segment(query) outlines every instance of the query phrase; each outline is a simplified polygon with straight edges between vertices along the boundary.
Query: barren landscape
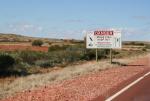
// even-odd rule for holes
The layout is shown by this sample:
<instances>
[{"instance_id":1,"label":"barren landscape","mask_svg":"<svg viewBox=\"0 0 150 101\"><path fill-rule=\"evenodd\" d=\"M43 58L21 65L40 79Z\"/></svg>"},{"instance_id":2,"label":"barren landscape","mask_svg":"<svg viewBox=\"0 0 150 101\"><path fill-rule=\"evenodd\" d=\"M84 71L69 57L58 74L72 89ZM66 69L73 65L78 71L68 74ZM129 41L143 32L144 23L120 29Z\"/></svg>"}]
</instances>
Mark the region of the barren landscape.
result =
<instances>
[{"instance_id":1,"label":"barren landscape","mask_svg":"<svg viewBox=\"0 0 150 101\"><path fill-rule=\"evenodd\" d=\"M112 94L113 91L118 89L119 85L124 83L131 79L137 77L141 75L141 73L145 73L149 71L150 69L150 56L149 54L143 57L136 57L136 59L128 64L127 66L114 66L113 68L105 69L101 71L97 70L94 72L93 71L87 74L72 78L73 79L64 80L60 82L56 82L53 84L48 85L48 83L35 89L30 90L26 90L18 93L13 97L9 97L6 99L0 101L44 101L64 101L68 100L75 101L81 101L93 100L97 98L98 97L99 99L103 99L103 100ZM17 85L14 86L22 86L24 85L23 80L22 82L20 78L20 85L15 84ZM33 81L34 80L29 81L28 80L30 80L31 76L26 78L27 80L25 83ZM58 74L56 76L55 74L54 82L57 77L59 78ZM47 75L43 75L43 79ZM110 66L108 65L106 68L107 68ZM12 86L11 89L14 89ZM92 63L88 63L88 65L90 64ZM59 75L61 76L60 72ZM100 65L99 63L98 67ZM92 64L91 67L92 69Z\"/></svg>"},{"instance_id":2,"label":"barren landscape","mask_svg":"<svg viewBox=\"0 0 150 101\"><path fill-rule=\"evenodd\" d=\"M110 96L113 93L139 76L143 73L149 71L149 60L150 56L149 51L149 43L145 42L123 42L123 47L121 50L113 49L113 61L110 65L109 54L109 49L98 49L98 62L95 61L95 50L90 50L85 48L85 42L77 40L63 40L41 39L35 40L35 38L31 38L23 36L19 36L11 34L10 33L10 37L4 34L1 40L6 40L6 36L8 42L0 42L1 63L1 67L6 67L1 69L0 82L0 97L1 101L48 101L64 101L68 100L75 101L80 101L95 100L99 99L103 100ZM18 39L20 38L23 39L24 38L29 41L25 42ZM7 66L6 62L10 63ZM6 56L9 59L5 59ZM12 42L10 42L10 38ZM32 40L31 42L28 40Z\"/></svg>"},{"instance_id":3,"label":"barren landscape","mask_svg":"<svg viewBox=\"0 0 150 101\"><path fill-rule=\"evenodd\" d=\"M148 0L95 0L1 0L0 13L1 14L0 19L0 101L150 101L150 25L150 1Z\"/></svg>"}]
</instances>

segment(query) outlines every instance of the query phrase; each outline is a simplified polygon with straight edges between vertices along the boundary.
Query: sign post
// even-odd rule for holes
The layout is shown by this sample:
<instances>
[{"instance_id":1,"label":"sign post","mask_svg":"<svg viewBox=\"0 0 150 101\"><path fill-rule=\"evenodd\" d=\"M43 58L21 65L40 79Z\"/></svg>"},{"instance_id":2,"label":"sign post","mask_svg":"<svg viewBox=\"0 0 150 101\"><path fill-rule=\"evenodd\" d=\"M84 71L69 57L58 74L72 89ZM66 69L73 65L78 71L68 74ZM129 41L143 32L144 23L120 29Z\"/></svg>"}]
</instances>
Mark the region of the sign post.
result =
<instances>
[{"instance_id":1,"label":"sign post","mask_svg":"<svg viewBox=\"0 0 150 101\"><path fill-rule=\"evenodd\" d=\"M112 64L112 47L110 50L110 64Z\"/></svg>"},{"instance_id":2,"label":"sign post","mask_svg":"<svg viewBox=\"0 0 150 101\"><path fill-rule=\"evenodd\" d=\"M96 47L96 62L98 62L98 54L97 53L98 49Z\"/></svg>"}]
</instances>

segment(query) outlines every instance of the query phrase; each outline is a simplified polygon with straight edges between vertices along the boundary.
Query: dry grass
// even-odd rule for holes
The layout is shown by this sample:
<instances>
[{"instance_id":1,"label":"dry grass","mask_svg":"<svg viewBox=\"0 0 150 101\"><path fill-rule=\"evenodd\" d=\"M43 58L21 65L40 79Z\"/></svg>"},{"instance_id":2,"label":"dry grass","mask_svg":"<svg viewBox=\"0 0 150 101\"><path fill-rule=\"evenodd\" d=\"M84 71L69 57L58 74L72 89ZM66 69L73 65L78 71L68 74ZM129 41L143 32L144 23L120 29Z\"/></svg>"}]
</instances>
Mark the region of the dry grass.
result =
<instances>
[{"instance_id":1,"label":"dry grass","mask_svg":"<svg viewBox=\"0 0 150 101\"><path fill-rule=\"evenodd\" d=\"M106 69L116 67L119 65L111 64L107 61L109 60L103 60L98 62L92 61L87 62L80 65L78 65L68 66L60 70L49 72L51 73L39 74L34 74L26 77L22 77L18 78L11 82L5 82L0 84L0 99L6 97L7 97L16 93L19 92L26 90L33 89L40 86L44 86L53 83L61 82L63 80L69 79L80 75L84 75L93 72L97 72ZM114 61L117 61L126 64L127 64L138 58L143 57L143 55L138 55L140 56L135 56L130 58L118 59Z\"/></svg>"}]
</instances>

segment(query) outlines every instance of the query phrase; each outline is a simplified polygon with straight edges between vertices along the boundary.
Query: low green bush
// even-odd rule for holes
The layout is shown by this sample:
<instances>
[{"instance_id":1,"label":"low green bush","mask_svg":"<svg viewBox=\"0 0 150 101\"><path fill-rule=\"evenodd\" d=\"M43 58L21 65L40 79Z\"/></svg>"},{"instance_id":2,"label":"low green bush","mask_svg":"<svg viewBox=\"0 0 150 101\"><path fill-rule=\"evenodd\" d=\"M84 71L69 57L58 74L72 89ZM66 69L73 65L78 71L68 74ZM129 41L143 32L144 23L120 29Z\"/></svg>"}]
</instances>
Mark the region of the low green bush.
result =
<instances>
[{"instance_id":1,"label":"low green bush","mask_svg":"<svg viewBox=\"0 0 150 101\"><path fill-rule=\"evenodd\" d=\"M54 65L52 61L48 60L37 60L35 63L36 66L45 67L43 68L49 67L53 67Z\"/></svg>"},{"instance_id":2,"label":"low green bush","mask_svg":"<svg viewBox=\"0 0 150 101\"><path fill-rule=\"evenodd\" d=\"M142 48L142 51L147 51L146 48Z\"/></svg>"},{"instance_id":3,"label":"low green bush","mask_svg":"<svg viewBox=\"0 0 150 101\"><path fill-rule=\"evenodd\" d=\"M0 70L3 70L1 71L6 70L8 70L11 66L12 68L15 63L15 60L11 55L4 53L0 53Z\"/></svg>"},{"instance_id":4,"label":"low green bush","mask_svg":"<svg viewBox=\"0 0 150 101\"><path fill-rule=\"evenodd\" d=\"M35 40L32 42L32 46L42 46L43 45L43 41L41 40Z\"/></svg>"},{"instance_id":5,"label":"low green bush","mask_svg":"<svg viewBox=\"0 0 150 101\"><path fill-rule=\"evenodd\" d=\"M14 67L13 71L17 72L20 76L23 76L28 75L28 70L31 66L29 64L22 62L15 64Z\"/></svg>"},{"instance_id":6,"label":"low green bush","mask_svg":"<svg viewBox=\"0 0 150 101\"><path fill-rule=\"evenodd\" d=\"M42 52L38 52L26 50L27 51L21 51L18 53L20 58L21 58L23 62L25 62L29 64L34 64L34 61L39 60L43 58L44 58L48 57L46 55L46 53Z\"/></svg>"},{"instance_id":7,"label":"low green bush","mask_svg":"<svg viewBox=\"0 0 150 101\"><path fill-rule=\"evenodd\" d=\"M150 44L146 44L145 47L145 48L150 49Z\"/></svg>"},{"instance_id":8,"label":"low green bush","mask_svg":"<svg viewBox=\"0 0 150 101\"><path fill-rule=\"evenodd\" d=\"M60 46L58 45L54 45L49 47L48 52L55 51L66 50L69 46L70 45L66 45Z\"/></svg>"}]
</instances>

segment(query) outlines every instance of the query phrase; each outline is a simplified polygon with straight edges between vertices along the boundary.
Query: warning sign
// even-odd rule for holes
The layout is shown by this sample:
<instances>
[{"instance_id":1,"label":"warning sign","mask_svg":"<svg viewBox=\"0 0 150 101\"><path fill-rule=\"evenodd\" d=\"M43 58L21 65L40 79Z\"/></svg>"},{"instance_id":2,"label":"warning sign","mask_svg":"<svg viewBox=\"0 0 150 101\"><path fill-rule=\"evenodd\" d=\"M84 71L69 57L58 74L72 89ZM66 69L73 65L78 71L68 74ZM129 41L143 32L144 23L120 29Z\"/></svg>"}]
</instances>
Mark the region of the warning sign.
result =
<instances>
[{"instance_id":1,"label":"warning sign","mask_svg":"<svg viewBox=\"0 0 150 101\"><path fill-rule=\"evenodd\" d=\"M99 30L95 31L87 32L86 41L86 47L89 48L119 48L123 47L121 45L121 32L120 30L116 30L112 29L114 30Z\"/></svg>"},{"instance_id":2,"label":"warning sign","mask_svg":"<svg viewBox=\"0 0 150 101\"><path fill-rule=\"evenodd\" d=\"M96 48L95 40L95 36L94 36L93 32L88 32L86 36L86 47L89 48Z\"/></svg>"}]
</instances>

